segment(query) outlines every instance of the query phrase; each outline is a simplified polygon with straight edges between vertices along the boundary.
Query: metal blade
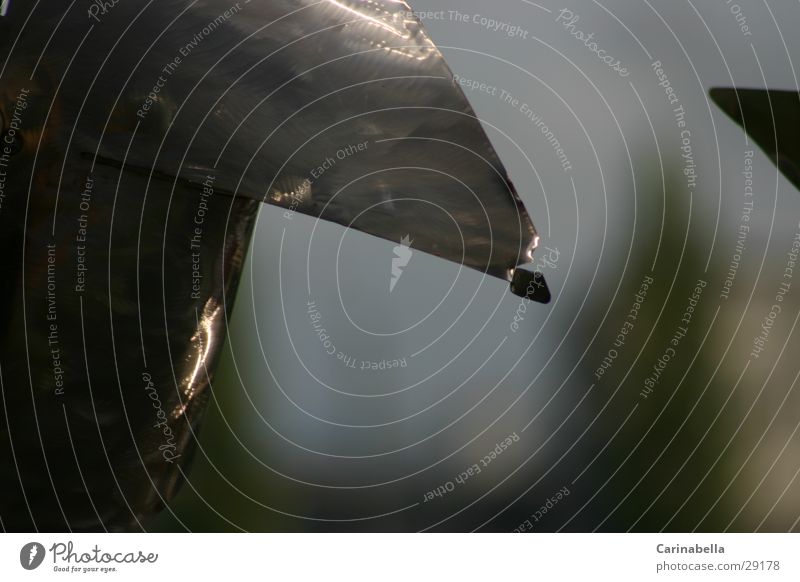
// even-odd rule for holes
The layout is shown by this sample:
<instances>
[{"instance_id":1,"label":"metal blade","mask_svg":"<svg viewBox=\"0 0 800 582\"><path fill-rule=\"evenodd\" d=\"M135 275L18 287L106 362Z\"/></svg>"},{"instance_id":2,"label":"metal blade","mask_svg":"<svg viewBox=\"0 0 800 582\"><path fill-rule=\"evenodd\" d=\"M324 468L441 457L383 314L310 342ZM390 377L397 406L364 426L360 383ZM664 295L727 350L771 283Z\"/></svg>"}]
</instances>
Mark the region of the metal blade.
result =
<instances>
[{"instance_id":1,"label":"metal blade","mask_svg":"<svg viewBox=\"0 0 800 582\"><path fill-rule=\"evenodd\" d=\"M49 136L61 146L100 163L111 161L198 187L213 177L215 191L255 199L381 237L396 244L407 235L417 249L509 281L516 266L529 262L539 239L521 200L475 114L443 58L407 4L397 1L277 0L234 5L210 0L203 2L155 2L145 9L125 2L97 11L67 10L59 31L83 30L94 23L60 91L60 112L74 135ZM24 46L44 47L65 7L38 7L21 40ZM64 55L74 54L81 35L61 33L50 42L61 50L45 52L38 71L64 69ZM4 21L10 43L15 24L28 15L12 9ZM114 41L130 26L124 43L114 48ZM155 44L136 46L136 37ZM88 107L82 105L89 89Z\"/></svg>"}]
</instances>

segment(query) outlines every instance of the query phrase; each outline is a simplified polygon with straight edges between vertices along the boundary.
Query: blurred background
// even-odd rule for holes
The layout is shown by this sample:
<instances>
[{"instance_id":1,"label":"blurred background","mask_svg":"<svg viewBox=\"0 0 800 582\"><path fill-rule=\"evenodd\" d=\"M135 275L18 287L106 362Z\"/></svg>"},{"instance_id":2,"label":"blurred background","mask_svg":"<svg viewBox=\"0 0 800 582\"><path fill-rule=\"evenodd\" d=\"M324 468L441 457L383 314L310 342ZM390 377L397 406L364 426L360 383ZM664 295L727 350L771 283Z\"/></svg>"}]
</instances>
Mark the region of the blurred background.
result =
<instances>
[{"instance_id":1,"label":"blurred background","mask_svg":"<svg viewBox=\"0 0 800 582\"><path fill-rule=\"evenodd\" d=\"M288 226L279 208L262 209L197 454L178 499L149 527L164 531L354 531L358 530L509 531L783 531L800 529L800 396L796 388L800 281L784 277L800 220L800 195L763 154L707 97L710 87L733 86L798 90L793 58L800 57L800 40L791 27L800 14L797 3L660 1L480 2L473 0L417 0L412 4L463 86L543 238L534 261L545 274L555 298L550 305L529 304L510 294L505 284L422 253L414 253L392 292L389 285L394 248L390 243L299 215ZM321 323L329 345L314 331Z\"/></svg>"}]
</instances>

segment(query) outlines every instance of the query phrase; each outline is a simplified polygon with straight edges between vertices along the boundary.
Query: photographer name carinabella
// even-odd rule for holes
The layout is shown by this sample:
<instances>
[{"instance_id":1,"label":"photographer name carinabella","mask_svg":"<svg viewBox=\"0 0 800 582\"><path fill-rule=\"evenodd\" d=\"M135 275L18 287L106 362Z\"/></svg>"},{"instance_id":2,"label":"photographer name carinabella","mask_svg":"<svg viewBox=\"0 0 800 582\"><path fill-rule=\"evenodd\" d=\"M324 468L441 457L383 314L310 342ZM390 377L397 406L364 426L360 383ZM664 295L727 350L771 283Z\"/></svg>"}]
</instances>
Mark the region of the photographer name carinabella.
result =
<instances>
[{"instance_id":1,"label":"photographer name carinabella","mask_svg":"<svg viewBox=\"0 0 800 582\"><path fill-rule=\"evenodd\" d=\"M656 549L657 553L664 554L692 554L709 553L718 554L725 553L725 549L723 546L715 544L706 545L702 546L698 544L687 546L676 545L674 546L670 546L663 544L657 544Z\"/></svg>"}]
</instances>

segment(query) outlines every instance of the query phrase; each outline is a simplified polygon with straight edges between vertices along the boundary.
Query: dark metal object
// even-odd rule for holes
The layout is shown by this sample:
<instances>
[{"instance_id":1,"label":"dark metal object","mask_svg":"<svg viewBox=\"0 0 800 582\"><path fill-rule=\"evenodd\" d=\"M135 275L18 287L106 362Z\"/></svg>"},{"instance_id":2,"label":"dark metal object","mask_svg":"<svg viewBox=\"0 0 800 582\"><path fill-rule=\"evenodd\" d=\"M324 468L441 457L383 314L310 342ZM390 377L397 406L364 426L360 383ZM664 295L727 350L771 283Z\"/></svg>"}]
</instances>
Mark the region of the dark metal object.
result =
<instances>
[{"instance_id":1,"label":"dark metal object","mask_svg":"<svg viewBox=\"0 0 800 582\"><path fill-rule=\"evenodd\" d=\"M324 219L396 242L409 234L417 248L509 281L516 267L529 261L538 237L504 169L442 57L404 3L395 1L277 0L230 4L220 1L159 0L151 3L12 2L0 23L0 105L3 127L0 154L0 223L4 271L0 282L0 405L0 519L7 530L67 530L138 529L176 493L191 455L260 201ZM456 223L462 236L443 236Z\"/></svg>"},{"instance_id":2,"label":"dark metal object","mask_svg":"<svg viewBox=\"0 0 800 582\"><path fill-rule=\"evenodd\" d=\"M721 109L742 127L747 133L770 158L795 187L800 189L800 140L797 135L800 128L800 93L793 91L725 88L715 88L710 91L710 96Z\"/></svg>"},{"instance_id":3,"label":"dark metal object","mask_svg":"<svg viewBox=\"0 0 800 582\"><path fill-rule=\"evenodd\" d=\"M511 290L514 294L539 303L549 303L551 299L551 294L545 282L543 274L539 271L529 271L519 268L514 271L511 283Z\"/></svg>"}]
</instances>

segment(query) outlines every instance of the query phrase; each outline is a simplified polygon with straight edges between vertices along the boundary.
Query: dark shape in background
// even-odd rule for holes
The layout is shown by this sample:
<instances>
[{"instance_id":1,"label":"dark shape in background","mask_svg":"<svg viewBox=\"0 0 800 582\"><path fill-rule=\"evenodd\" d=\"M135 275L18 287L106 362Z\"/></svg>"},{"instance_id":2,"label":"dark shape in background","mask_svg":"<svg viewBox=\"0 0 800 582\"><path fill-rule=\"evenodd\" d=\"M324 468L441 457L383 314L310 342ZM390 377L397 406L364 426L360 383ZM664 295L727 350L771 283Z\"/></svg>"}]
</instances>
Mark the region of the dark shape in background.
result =
<instances>
[{"instance_id":1,"label":"dark shape in background","mask_svg":"<svg viewBox=\"0 0 800 582\"><path fill-rule=\"evenodd\" d=\"M796 188L800 189L800 93L793 91L731 88L715 88L710 90L710 96L721 109L744 129L747 133L769 157Z\"/></svg>"}]
</instances>

